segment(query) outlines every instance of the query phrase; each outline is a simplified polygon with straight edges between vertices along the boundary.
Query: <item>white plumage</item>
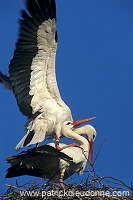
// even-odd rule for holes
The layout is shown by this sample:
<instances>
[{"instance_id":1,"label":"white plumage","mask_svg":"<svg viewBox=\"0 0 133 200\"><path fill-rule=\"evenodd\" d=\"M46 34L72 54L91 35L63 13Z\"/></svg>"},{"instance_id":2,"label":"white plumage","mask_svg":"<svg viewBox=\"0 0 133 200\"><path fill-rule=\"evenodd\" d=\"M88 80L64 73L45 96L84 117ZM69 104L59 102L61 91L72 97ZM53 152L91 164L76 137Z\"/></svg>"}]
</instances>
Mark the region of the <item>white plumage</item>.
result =
<instances>
[{"instance_id":1,"label":"white plumage","mask_svg":"<svg viewBox=\"0 0 133 200\"><path fill-rule=\"evenodd\" d=\"M54 143L50 143L46 145L31 149L16 156L9 156L7 159L8 162L12 164L10 168L8 168L8 172L6 176L8 178L24 175L30 175L35 176L42 177L46 179L49 179L54 182L60 182L60 184L63 188L63 180L67 179L70 176L77 172L77 173L82 174L84 171L86 164L91 153L93 147L93 143L96 137L96 130L90 125L86 125L79 128L73 129L73 122L69 121L63 123L63 128L62 130L64 135L69 137L70 134L72 134L74 139L78 141L80 145L79 147L73 147L72 145L68 145L60 143L60 147L65 149L61 151L59 151L55 149L55 144ZM80 135L86 135L87 138L85 138ZM49 149L51 148L48 146L50 146L54 147L53 149Z\"/></svg>"},{"instance_id":2,"label":"white plumage","mask_svg":"<svg viewBox=\"0 0 133 200\"><path fill-rule=\"evenodd\" d=\"M32 116L27 124L27 133L19 143L16 147L17 150L25 145L26 138L28 138L30 133L34 134L31 140L26 142L26 146L37 143L42 142L46 136L50 135L55 132L58 139L59 139L61 135L61 131L62 123L67 120L72 120L72 116L69 107L65 104L61 98L58 88L56 79L55 68L55 60L57 44L55 37L56 37L56 16L50 16L51 12L55 13L55 6L55 1L48 1L44 1L45 6L49 4L49 10L50 12L46 15L49 15L47 20L42 21L39 26L37 32L37 49L38 47L37 53L32 60L30 77L29 94L32 98L30 104L32 111ZM32 12L33 18L35 14L37 13ZM33 116L38 113L36 117ZM37 1L37 2L39 6L39 1ZM45 17L46 13L43 13Z\"/></svg>"},{"instance_id":3,"label":"white plumage","mask_svg":"<svg viewBox=\"0 0 133 200\"><path fill-rule=\"evenodd\" d=\"M26 128L26 134L16 146L16 150L18 150L24 146L30 146L30 145L42 142L45 138L45 137L55 133L57 143L56 145L59 149L58 142L62 134L62 124L66 121L73 121L71 111L67 105L65 104L60 95L56 79L55 65L57 44L56 19L56 11L55 0L27 0L26 3L29 14L22 10L22 18L20 21L20 31L18 41L16 44L16 49L13 58L10 63L9 68L10 78L9 76L10 83L16 98L19 107L21 112L29 118L25 126ZM4 83L5 80L3 75L0 74L0 81ZM83 122L89 121L91 119L87 119Z\"/></svg>"}]
</instances>

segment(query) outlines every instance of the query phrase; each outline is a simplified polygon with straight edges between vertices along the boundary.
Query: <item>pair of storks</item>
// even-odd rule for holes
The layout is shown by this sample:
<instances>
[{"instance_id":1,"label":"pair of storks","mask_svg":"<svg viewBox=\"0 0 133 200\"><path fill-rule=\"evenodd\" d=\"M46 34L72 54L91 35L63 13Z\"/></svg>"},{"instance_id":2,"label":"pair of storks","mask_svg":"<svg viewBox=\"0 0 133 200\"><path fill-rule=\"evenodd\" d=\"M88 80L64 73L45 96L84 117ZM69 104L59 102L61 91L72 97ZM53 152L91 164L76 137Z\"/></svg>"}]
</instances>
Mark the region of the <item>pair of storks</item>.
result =
<instances>
[{"instance_id":1,"label":"pair of storks","mask_svg":"<svg viewBox=\"0 0 133 200\"><path fill-rule=\"evenodd\" d=\"M26 5L29 12L22 11L22 18L20 21L20 29L19 38L16 44L16 50L14 51L14 55L9 65L9 71L10 77L5 76L4 74L0 73L0 80L8 89L13 90L18 105L21 112L28 117L28 121L26 124L26 134L18 144L15 149L18 150L24 146L29 146L36 143L36 147L23 152L17 155L7 157L7 161L12 164L6 175L7 178L23 175L29 175L41 177L51 180L55 182L59 182L62 187L62 181L76 172L82 174L85 168L88 158L93 150L93 145L96 135L96 130L90 125L85 125L78 128L76 127L80 124L91 120L95 118L84 119L84 120L73 121L70 109L64 102L61 97L57 86L55 70L55 60L57 44L56 17L56 11L55 0L27 0ZM41 146L37 145L50 135L55 135L56 143L52 143ZM77 141L80 145L75 143L68 145L59 143L60 137L66 137ZM80 135L86 135L86 138L82 136Z\"/></svg>"}]
</instances>

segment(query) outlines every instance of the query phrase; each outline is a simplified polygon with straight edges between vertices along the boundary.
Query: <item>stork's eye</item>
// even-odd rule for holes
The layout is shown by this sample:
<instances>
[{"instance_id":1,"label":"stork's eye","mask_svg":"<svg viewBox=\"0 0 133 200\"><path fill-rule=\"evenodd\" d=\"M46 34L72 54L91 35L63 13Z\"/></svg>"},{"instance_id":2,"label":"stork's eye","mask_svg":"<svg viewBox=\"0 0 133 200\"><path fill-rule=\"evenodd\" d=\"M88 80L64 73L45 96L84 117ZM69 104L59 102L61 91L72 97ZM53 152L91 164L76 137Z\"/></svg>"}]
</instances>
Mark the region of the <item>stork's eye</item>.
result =
<instances>
[{"instance_id":1,"label":"stork's eye","mask_svg":"<svg viewBox=\"0 0 133 200\"><path fill-rule=\"evenodd\" d=\"M71 122L69 122L65 125L67 125L71 124Z\"/></svg>"},{"instance_id":2,"label":"stork's eye","mask_svg":"<svg viewBox=\"0 0 133 200\"><path fill-rule=\"evenodd\" d=\"M95 139L95 135L93 135L93 141Z\"/></svg>"}]
</instances>

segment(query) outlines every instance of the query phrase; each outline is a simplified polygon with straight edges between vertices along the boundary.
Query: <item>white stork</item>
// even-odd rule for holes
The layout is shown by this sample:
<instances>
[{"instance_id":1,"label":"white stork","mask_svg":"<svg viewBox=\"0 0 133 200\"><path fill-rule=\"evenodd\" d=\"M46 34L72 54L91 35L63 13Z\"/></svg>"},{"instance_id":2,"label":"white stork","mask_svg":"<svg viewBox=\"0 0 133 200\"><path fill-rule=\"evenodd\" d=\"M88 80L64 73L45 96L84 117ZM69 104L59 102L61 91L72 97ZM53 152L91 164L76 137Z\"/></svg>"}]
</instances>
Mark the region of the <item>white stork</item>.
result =
<instances>
[{"instance_id":1,"label":"white stork","mask_svg":"<svg viewBox=\"0 0 133 200\"><path fill-rule=\"evenodd\" d=\"M10 162L12 167L8 168L6 178L9 178L24 175L30 175L44 178L45 179L49 179L54 182L59 182L62 187L63 187L63 180L67 179L70 176L77 172L77 173L82 174L84 170L89 157L91 152L93 149L93 143L96 137L96 130L90 125L85 125L79 128L73 129L73 122L69 121L63 123L63 129L62 127L63 134L69 134L66 136L72 135L80 144L80 148L78 147L72 147L68 145L67 149L65 144L60 143L60 147L61 146L63 150L59 152L56 148L55 150L55 145L56 144L52 143L38 147L33 148L19 154L20 155L6 157L9 164ZM87 139L82 136L79 135L86 135Z\"/></svg>"},{"instance_id":2,"label":"white stork","mask_svg":"<svg viewBox=\"0 0 133 200\"><path fill-rule=\"evenodd\" d=\"M37 144L43 141L45 137L55 133L56 137L56 148L60 149L59 144L59 140L61 136L63 122L68 121L73 121L71 112L68 106L64 102L61 97L59 91L57 84L55 70L55 61L57 45L56 18L56 9L55 0L27 0L26 2L27 8L29 13L22 11L22 18L20 21L20 29L19 38L16 44L16 50L14 51L14 55L9 65L9 70L11 85L17 101L17 103L21 112L29 118L26 124L26 134L16 146L16 150L18 150L24 146L29 146L33 144ZM77 121L73 122L75 126L84 122L94 119L95 118L90 118L81 121ZM6 80L4 75L0 74L0 81L6 84Z\"/></svg>"}]
</instances>

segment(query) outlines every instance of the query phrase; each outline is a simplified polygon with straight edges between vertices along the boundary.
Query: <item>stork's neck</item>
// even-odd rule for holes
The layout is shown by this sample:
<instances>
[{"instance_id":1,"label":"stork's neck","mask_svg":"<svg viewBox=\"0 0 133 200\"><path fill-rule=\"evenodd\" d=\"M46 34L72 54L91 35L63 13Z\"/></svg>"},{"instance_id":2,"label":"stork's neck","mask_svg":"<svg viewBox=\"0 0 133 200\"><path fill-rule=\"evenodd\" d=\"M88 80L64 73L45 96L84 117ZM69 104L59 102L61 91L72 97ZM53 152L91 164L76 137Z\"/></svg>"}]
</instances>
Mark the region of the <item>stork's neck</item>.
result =
<instances>
[{"instance_id":1,"label":"stork's neck","mask_svg":"<svg viewBox=\"0 0 133 200\"><path fill-rule=\"evenodd\" d=\"M85 153L85 154L88 158L89 147L90 149L89 145L88 140L87 142L87 138L86 140L83 136L78 135L78 134L71 130L62 130L63 135L68 138L74 140L78 142L83 149Z\"/></svg>"}]
</instances>

